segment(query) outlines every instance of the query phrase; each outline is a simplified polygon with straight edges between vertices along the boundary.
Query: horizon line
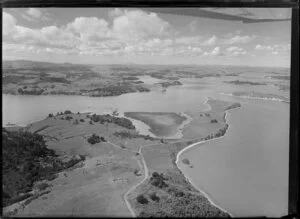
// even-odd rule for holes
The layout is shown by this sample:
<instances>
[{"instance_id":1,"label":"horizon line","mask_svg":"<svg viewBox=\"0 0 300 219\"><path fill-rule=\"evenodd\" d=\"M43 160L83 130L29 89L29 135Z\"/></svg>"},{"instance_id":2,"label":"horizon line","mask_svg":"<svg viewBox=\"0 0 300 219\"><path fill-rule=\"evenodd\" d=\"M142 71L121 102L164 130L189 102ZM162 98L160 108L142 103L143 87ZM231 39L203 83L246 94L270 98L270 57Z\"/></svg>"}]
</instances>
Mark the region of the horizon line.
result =
<instances>
[{"instance_id":1,"label":"horizon line","mask_svg":"<svg viewBox=\"0 0 300 219\"><path fill-rule=\"evenodd\" d=\"M124 63L103 63L99 64L93 63L82 63L64 62L47 61L43 61L20 59L6 59L8 60L2 59L3 62L12 61L21 61L36 62L43 63L43 62L55 64L63 64L82 65L103 65L101 66L110 65L131 65L150 66L223 66L242 67L259 67L264 68L262 67L273 68L290 68L290 66L265 66L257 65L259 66L251 65L237 65L227 64L229 65L223 64L149 64L131 63L132 62Z\"/></svg>"}]
</instances>

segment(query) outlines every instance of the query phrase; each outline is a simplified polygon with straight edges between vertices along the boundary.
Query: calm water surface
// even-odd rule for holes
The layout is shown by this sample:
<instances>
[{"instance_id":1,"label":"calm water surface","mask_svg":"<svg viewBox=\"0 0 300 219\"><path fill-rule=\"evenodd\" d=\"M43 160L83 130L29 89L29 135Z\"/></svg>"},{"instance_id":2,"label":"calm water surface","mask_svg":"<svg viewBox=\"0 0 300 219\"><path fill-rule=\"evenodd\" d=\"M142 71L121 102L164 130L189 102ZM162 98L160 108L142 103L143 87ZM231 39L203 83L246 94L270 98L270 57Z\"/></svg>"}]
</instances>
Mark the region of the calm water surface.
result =
<instances>
[{"instance_id":1,"label":"calm water surface","mask_svg":"<svg viewBox=\"0 0 300 219\"><path fill-rule=\"evenodd\" d=\"M204 102L207 96L217 99L241 102L243 106L230 112L227 118L230 125L228 132L224 138L196 146L182 154L181 159L187 157L195 168L188 168L180 163L180 167L188 175L197 186L207 192L215 202L236 216L255 216L259 215L272 216L280 216L286 214L287 210L288 180L288 144L289 122L289 104L273 101L244 99L220 95L221 92L247 91L255 90L256 92L269 93L288 96L287 92L283 92L271 86L238 86L222 83L222 80L237 80L236 76L223 78L187 79L182 79L184 86L170 87L164 94L159 87L148 93L140 93L126 94L116 97L105 97L101 98L80 96L24 96L2 95L3 124L12 123L25 125L44 118L50 113L54 113L68 109L74 112L90 112L101 113L110 112L117 109L122 113L127 111L164 112L186 112L190 110L204 111L209 109ZM146 84L153 84L160 81L149 77L142 77Z\"/></svg>"}]
</instances>

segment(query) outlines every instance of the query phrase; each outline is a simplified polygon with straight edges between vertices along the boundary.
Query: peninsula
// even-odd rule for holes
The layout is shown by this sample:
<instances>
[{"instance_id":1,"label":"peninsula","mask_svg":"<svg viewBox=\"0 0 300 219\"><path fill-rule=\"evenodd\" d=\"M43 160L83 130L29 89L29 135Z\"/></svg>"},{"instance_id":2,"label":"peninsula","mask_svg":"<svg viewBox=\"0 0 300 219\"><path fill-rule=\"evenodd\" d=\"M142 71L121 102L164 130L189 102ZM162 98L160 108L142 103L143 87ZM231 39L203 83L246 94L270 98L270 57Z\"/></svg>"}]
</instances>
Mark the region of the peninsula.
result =
<instances>
[{"instance_id":1,"label":"peninsula","mask_svg":"<svg viewBox=\"0 0 300 219\"><path fill-rule=\"evenodd\" d=\"M13 194L7 191L9 201L4 209L4 215L27 216L78 216L82 215L101 216L175 216L226 217L230 216L227 212L212 204L206 196L191 185L176 165L176 157L179 151L192 144L222 136L226 133L228 126L225 119L226 110L239 107L241 104L208 99L207 103L212 107L208 112L194 112L189 115L194 119L182 129L183 138L175 140L163 140L139 134L137 129L129 119L114 116L109 114L101 115L86 113L74 113L68 110L61 112L49 114L45 119L31 124L19 130L6 130L2 133L9 136L18 133L24 136L36 135L38 139L45 141L47 149L55 152L57 162L67 156L72 157L78 157L79 160L60 169L50 179L38 177L34 179L32 183L23 188L19 188L19 192ZM147 122L157 121L157 116L163 116L167 119L161 121L167 127L175 117L176 124L185 119L174 113L163 113L153 114L144 113L148 118ZM46 167L42 165L42 160L35 163L39 166L38 173L43 172ZM31 169L20 169L16 171L23 174L31 173ZM52 165L54 158L47 161ZM11 178L11 184L18 179ZM4 144L10 141L8 137ZM20 150L13 153L19 154ZM158 136L160 131L156 129ZM37 155L42 159L43 155Z\"/></svg>"}]
</instances>

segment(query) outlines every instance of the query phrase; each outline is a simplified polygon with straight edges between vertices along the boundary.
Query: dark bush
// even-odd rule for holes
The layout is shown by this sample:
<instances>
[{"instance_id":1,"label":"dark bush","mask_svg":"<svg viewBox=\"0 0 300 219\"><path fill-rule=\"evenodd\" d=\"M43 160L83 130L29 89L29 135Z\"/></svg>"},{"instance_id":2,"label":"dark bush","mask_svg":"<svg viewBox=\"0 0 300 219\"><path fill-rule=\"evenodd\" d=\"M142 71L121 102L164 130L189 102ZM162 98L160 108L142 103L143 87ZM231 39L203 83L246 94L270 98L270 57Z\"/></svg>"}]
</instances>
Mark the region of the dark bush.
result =
<instances>
[{"instance_id":1,"label":"dark bush","mask_svg":"<svg viewBox=\"0 0 300 219\"><path fill-rule=\"evenodd\" d=\"M156 173L158 172L153 172L151 177L150 180L151 185L155 186L159 188L163 188L168 186L164 181L165 179L162 173L160 174Z\"/></svg>"},{"instance_id":2,"label":"dark bush","mask_svg":"<svg viewBox=\"0 0 300 219\"><path fill-rule=\"evenodd\" d=\"M69 110L67 110L63 113L66 115L67 114L71 114L73 113Z\"/></svg>"},{"instance_id":3,"label":"dark bush","mask_svg":"<svg viewBox=\"0 0 300 219\"><path fill-rule=\"evenodd\" d=\"M131 121L129 119L125 118L121 118L109 115L110 114L102 115L98 115L94 114L90 117L93 122L100 122L101 124L108 123L113 123L122 127L124 127L128 129L135 129L135 127Z\"/></svg>"},{"instance_id":4,"label":"dark bush","mask_svg":"<svg viewBox=\"0 0 300 219\"><path fill-rule=\"evenodd\" d=\"M150 198L154 201L158 202L160 199L156 194L155 192L151 192L149 195Z\"/></svg>"},{"instance_id":5,"label":"dark bush","mask_svg":"<svg viewBox=\"0 0 300 219\"><path fill-rule=\"evenodd\" d=\"M148 204L148 200L145 198L143 194L139 194L141 195L137 196L136 201L137 199L137 203L138 202L141 204Z\"/></svg>"},{"instance_id":6,"label":"dark bush","mask_svg":"<svg viewBox=\"0 0 300 219\"><path fill-rule=\"evenodd\" d=\"M190 163L190 161L186 158L185 157L182 161L184 164L189 165Z\"/></svg>"},{"instance_id":7,"label":"dark bush","mask_svg":"<svg viewBox=\"0 0 300 219\"><path fill-rule=\"evenodd\" d=\"M49 184L45 183L42 183L38 185L37 188L41 191L42 191L49 187Z\"/></svg>"},{"instance_id":8,"label":"dark bush","mask_svg":"<svg viewBox=\"0 0 300 219\"><path fill-rule=\"evenodd\" d=\"M212 118L211 123L217 123L219 122L215 119L213 119Z\"/></svg>"},{"instance_id":9,"label":"dark bush","mask_svg":"<svg viewBox=\"0 0 300 219\"><path fill-rule=\"evenodd\" d=\"M80 122L84 122L84 119L80 119Z\"/></svg>"},{"instance_id":10,"label":"dark bush","mask_svg":"<svg viewBox=\"0 0 300 219\"><path fill-rule=\"evenodd\" d=\"M105 142L106 141L104 137L101 137L95 134L94 134L88 138L87 141L91 144L95 144L101 142Z\"/></svg>"},{"instance_id":11,"label":"dark bush","mask_svg":"<svg viewBox=\"0 0 300 219\"><path fill-rule=\"evenodd\" d=\"M67 116L66 115L65 120L70 120L74 118L71 116Z\"/></svg>"}]
</instances>

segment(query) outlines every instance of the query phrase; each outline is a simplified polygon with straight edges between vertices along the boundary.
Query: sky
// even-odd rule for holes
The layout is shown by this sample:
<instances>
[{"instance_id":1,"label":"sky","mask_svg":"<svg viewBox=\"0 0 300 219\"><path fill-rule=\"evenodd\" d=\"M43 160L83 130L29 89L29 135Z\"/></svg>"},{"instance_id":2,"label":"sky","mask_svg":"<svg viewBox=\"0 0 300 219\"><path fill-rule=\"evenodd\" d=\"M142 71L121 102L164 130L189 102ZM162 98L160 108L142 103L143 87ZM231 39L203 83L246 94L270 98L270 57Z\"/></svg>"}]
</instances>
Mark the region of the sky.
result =
<instances>
[{"instance_id":1,"label":"sky","mask_svg":"<svg viewBox=\"0 0 300 219\"><path fill-rule=\"evenodd\" d=\"M170 65L174 64L211 65L234 65L290 67L291 21L251 23L243 23L239 21L222 20L176 14L156 13L146 8L14 8L5 8L2 12L3 19L2 38L2 48L3 60L27 60L57 62L65 62L85 64L149 64ZM267 15L272 18L285 18L290 16L290 9L284 8L270 9L269 8L245 9L227 9L226 13L233 14L237 12L247 15L254 14L258 19Z\"/></svg>"}]
</instances>

